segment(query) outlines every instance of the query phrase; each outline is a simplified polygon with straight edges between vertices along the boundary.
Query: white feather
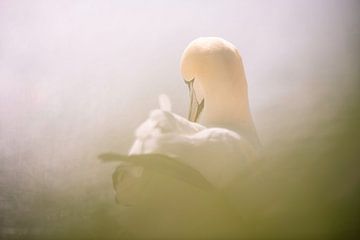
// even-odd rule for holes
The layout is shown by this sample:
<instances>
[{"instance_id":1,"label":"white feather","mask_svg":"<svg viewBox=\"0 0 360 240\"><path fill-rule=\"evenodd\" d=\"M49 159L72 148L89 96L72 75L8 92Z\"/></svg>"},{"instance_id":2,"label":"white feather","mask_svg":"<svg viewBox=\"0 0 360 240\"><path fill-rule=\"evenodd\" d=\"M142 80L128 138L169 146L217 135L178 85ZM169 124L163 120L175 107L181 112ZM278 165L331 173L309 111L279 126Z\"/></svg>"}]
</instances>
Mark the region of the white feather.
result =
<instances>
[{"instance_id":1,"label":"white feather","mask_svg":"<svg viewBox=\"0 0 360 240\"><path fill-rule=\"evenodd\" d=\"M169 97L165 94L161 94L158 99L159 101L159 105L161 110L166 111L167 111L171 112L172 108L171 102Z\"/></svg>"}]
</instances>

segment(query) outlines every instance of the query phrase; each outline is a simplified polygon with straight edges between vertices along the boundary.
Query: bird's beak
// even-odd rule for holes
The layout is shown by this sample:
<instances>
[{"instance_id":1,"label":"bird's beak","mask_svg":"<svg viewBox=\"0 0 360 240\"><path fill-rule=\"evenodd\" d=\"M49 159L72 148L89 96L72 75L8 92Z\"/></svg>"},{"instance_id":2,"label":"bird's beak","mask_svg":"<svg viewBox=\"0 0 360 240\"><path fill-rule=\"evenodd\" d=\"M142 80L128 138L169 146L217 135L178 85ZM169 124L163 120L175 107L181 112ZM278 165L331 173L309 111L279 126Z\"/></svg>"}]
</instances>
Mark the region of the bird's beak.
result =
<instances>
[{"instance_id":1,"label":"bird's beak","mask_svg":"<svg viewBox=\"0 0 360 240\"><path fill-rule=\"evenodd\" d=\"M188 82L186 81L184 82L188 85L190 98L190 104L188 118L189 121L196 122L198 119L204 107L204 99L201 100L200 103L198 102L194 88L194 81L195 79L192 80Z\"/></svg>"}]
</instances>

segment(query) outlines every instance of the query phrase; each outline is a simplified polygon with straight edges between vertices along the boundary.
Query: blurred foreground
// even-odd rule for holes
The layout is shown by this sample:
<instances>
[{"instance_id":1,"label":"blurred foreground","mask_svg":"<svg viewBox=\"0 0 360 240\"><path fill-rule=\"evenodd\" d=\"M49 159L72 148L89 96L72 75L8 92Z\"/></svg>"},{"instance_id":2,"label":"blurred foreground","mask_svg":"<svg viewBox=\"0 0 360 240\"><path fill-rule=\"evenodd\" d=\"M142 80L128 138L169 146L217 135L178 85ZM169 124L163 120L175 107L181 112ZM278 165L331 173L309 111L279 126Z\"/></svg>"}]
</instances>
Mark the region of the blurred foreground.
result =
<instances>
[{"instance_id":1,"label":"blurred foreground","mask_svg":"<svg viewBox=\"0 0 360 240\"><path fill-rule=\"evenodd\" d=\"M107 173L97 177L96 181L89 180L85 186L74 185L62 190L52 191L51 186L42 186L36 193L31 186L21 186L14 182L9 183L1 182L1 203L0 207L1 239L119 239L150 238L154 239L185 238L191 239L208 238L221 239L225 238L264 239L305 239L354 238L360 234L360 194L359 153L358 140L360 136L358 125L360 116L358 98L349 98L348 104L332 121L314 122L314 130L305 137L296 139L283 137L265 146L260 160L247 167L229 189L221 193L215 191L198 188L160 173L156 169L143 177L141 181L142 196L135 206L123 206L115 204L114 195L111 191L111 171L115 166L109 163ZM10 172L2 170L2 176Z\"/></svg>"}]
</instances>

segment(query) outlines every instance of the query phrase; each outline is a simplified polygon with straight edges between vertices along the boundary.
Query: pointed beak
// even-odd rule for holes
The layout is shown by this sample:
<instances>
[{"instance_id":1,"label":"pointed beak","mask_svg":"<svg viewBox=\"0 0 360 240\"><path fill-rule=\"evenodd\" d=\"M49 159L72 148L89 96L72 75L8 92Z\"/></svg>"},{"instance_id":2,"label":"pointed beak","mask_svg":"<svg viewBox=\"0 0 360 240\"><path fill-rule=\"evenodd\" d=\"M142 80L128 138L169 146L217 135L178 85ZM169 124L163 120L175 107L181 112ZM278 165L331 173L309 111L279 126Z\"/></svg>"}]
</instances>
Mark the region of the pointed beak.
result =
<instances>
[{"instance_id":1,"label":"pointed beak","mask_svg":"<svg viewBox=\"0 0 360 240\"><path fill-rule=\"evenodd\" d=\"M190 98L190 105L189 109L188 120L196 123L204 107L204 99L201 100L200 103L198 102L194 88L194 80L196 79L194 79L188 82L184 82L188 85Z\"/></svg>"}]
</instances>

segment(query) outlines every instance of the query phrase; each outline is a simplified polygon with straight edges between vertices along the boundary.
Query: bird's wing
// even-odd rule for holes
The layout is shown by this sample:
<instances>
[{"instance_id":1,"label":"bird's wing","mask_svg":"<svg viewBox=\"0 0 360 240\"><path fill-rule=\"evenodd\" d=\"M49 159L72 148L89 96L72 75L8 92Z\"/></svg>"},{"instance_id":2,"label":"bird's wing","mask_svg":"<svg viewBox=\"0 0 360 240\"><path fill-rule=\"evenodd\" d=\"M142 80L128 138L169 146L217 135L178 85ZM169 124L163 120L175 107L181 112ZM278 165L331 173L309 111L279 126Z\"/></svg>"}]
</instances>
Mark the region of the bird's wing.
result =
<instances>
[{"instance_id":1,"label":"bird's wing","mask_svg":"<svg viewBox=\"0 0 360 240\"><path fill-rule=\"evenodd\" d=\"M99 158L105 162L119 161L121 162L143 167L145 171L149 170L153 171L170 176L187 183L200 188L209 190L213 188L213 187L197 170L186 165L182 163L179 159L171 157L161 154L152 154L130 155L130 156L113 153L100 154ZM116 181L118 175L117 174L121 173L122 165L120 165L114 173L113 180ZM114 186L119 183L114 182Z\"/></svg>"},{"instance_id":2,"label":"bird's wing","mask_svg":"<svg viewBox=\"0 0 360 240\"><path fill-rule=\"evenodd\" d=\"M197 123L191 122L184 118L174 113L160 109L156 109L151 111L148 118L137 128L136 133L136 137L141 138L148 136L149 134L153 134L155 130L159 130L161 133L174 132L185 134L193 134L204 129L205 127Z\"/></svg>"},{"instance_id":3,"label":"bird's wing","mask_svg":"<svg viewBox=\"0 0 360 240\"><path fill-rule=\"evenodd\" d=\"M256 158L255 150L246 140L236 133L227 129L215 128L209 128L192 135L186 136L170 133L159 135L151 139L151 142L145 142L149 148L155 151L151 153L159 153L176 157L183 164L195 169L199 172L213 185L217 187L222 188L232 181L247 164ZM152 149L150 144L153 144Z\"/></svg>"},{"instance_id":4,"label":"bird's wing","mask_svg":"<svg viewBox=\"0 0 360 240\"><path fill-rule=\"evenodd\" d=\"M157 152L156 151L157 146L154 141L161 135L170 133L181 136L187 136L195 134L202 130L206 128L199 124L191 122L184 118L178 115L171 112L162 110L160 109L152 110L149 116L137 129L135 133L135 140L129 152L130 155L137 154L144 154Z\"/></svg>"}]
</instances>

